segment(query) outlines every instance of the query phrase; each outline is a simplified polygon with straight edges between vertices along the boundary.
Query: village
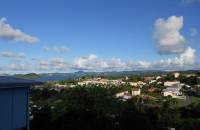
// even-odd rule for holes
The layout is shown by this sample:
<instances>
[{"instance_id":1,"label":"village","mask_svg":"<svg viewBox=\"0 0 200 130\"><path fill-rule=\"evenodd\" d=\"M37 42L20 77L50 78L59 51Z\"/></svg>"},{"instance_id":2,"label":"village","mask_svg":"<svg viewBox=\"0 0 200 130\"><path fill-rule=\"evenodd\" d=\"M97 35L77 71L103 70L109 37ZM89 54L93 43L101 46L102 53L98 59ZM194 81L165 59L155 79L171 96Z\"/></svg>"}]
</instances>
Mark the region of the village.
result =
<instances>
[{"instance_id":1,"label":"village","mask_svg":"<svg viewBox=\"0 0 200 130\"><path fill-rule=\"evenodd\" d=\"M48 83L51 85L46 85L52 90L60 91L67 88L71 88L79 86L82 87L88 87L97 86L107 88L113 87L120 88L118 92L118 93L115 94L116 98L120 98L121 100L126 101L133 98L134 97L145 99L156 100L154 101L159 100L163 97L169 97L173 99L176 99L183 102L187 102L187 104L191 103L192 102L192 98L191 97L195 96L195 100L199 100L198 96L200 95L200 77L199 77L195 74L184 74L184 75L178 72L176 72L165 75L141 76L139 80L138 79L134 81L130 78L127 76L122 77L117 79L111 79L99 76L97 77L92 77L80 78L74 81L70 82L71 81L54 82ZM190 81L187 85L187 82L191 80L192 77L193 81L195 79L191 85ZM35 88L39 89L38 88L42 89L43 87L44 86ZM183 79L187 81L185 81L181 80Z\"/></svg>"},{"instance_id":2,"label":"village","mask_svg":"<svg viewBox=\"0 0 200 130\"><path fill-rule=\"evenodd\" d=\"M155 115L164 117L158 120L172 121L177 119L181 120L183 115L187 115L187 113L193 113L193 111L197 112L197 118L198 116L198 105L200 101L200 80L199 73L169 72L165 74L141 75L133 75L116 77L110 76L85 76L72 80L67 80L46 82L45 84L41 85L37 85L31 88L30 101L30 118L33 122L39 119L36 117L40 116L40 112L44 115L46 111L55 118L57 118L70 109L87 107L87 109L97 110L101 112L111 110L111 113L108 118L114 120L116 120L120 112L124 111L124 109L135 111L135 109L140 112L149 111ZM165 119L165 117L170 115L170 119ZM192 115L196 117L196 113ZM173 127L170 128L174 130ZM44 109L48 109L44 111ZM115 109L117 112L115 113ZM182 116L178 116L181 114Z\"/></svg>"}]
</instances>

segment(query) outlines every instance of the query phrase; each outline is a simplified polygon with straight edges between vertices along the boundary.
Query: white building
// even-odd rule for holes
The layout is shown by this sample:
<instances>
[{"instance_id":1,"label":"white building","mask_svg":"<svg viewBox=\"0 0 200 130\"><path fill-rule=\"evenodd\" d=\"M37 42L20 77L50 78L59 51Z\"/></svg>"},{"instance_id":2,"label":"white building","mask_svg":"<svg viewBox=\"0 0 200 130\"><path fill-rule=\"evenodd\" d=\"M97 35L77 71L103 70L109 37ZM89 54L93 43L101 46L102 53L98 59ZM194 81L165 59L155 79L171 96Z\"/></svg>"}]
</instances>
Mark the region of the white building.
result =
<instances>
[{"instance_id":1,"label":"white building","mask_svg":"<svg viewBox=\"0 0 200 130\"><path fill-rule=\"evenodd\" d=\"M130 82L128 83L132 86L137 86L139 84L136 82Z\"/></svg>"},{"instance_id":2,"label":"white building","mask_svg":"<svg viewBox=\"0 0 200 130\"><path fill-rule=\"evenodd\" d=\"M173 73L174 77L177 78L180 76L180 73L176 72L177 73Z\"/></svg>"},{"instance_id":3,"label":"white building","mask_svg":"<svg viewBox=\"0 0 200 130\"><path fill-rule=\"evenodd\" d=\"M149 83L149 84L156 83L157 80L151 80Z\"/></svg>"},{"instance_id":4,"label":"white building","mask_svg":"<svg viewBox=\"0 0 200 130\"><path fill-rule=\"evenodd\" d=\"M156 79L157 80L161 79L162 77L161 76L157 76Z\"/></svg>"},{"instance_id":5,"label":"white building","mask_svg":"<svg viewBox=\"0 0 200 130\"><path fill-rule=\"evenodd\" d=\"M169 81L167 82L166 83L165 81L164 86L168 87L162 91L164 97L165 96L172 96L172 98L180 98L182 94L182 92L180 91L182 87L180 83L180 81L171 81L173 82Z\"/></svg>"},{"instance_id":6,"label":"white building","mask_svg":"<svg viewBox=\"0 0 200 130\"><path fill-rule=\"evenodd\" d=\"M128 91L124 91L124 92L117 93L116 96L118 98L122 98L123 101L125 101L132 98L132 97L131 93L130 95Z\"/></svg>"},{"instance_id":7,"label":"white building","mask_svg":"<svg viewBox=\"0 0 200 130\"><path fill-rule=\"evenodd\" d=\"M122 97L126 94L128 93L128 91L124 91L124 92L117 93L116 96L117 98Z\"/></svg>"},{"instance_id":8,"label":"white building","mask_svg":"<svg viewBox=\"0 0 200 130\"><path fill-rule=\"evenodd\" d=\"M141 81L137 81L139 82L127 82L132 86L142 86L147 84Z\"/></svg>"},{"instance_id":9,"label":"white building","mask_svg":"<svg viewBox=\"0 0 200 130\"><path fill-rule=\"evenodd\" d=\"M168 82L164 82L164 86L167 87L180 87L180 81L166 81Z\"/></svg>"},{"instance_id":10,"label":"white building","mask_svg":"<svg viewBox=\"0 0 200 130\"><path fill-rule=\"evenodd\" d=\"M177 88L169 87L163 90L163 96L172 96L172 98L178 98L176 97L181 96L182 93L180 92L180 88Z\"/></svg>"},{"instance_id":11,"label":"white building","mask_svg":"<svg viewBox=\"0 0 200 130\"><path fill-rule=\"evenodd\" d=\"M55 83L55 87L57 87L64 88L68 86L66 85L62 85L57 83L56 85Z\"/></svg>"},{"instance_id":12,"label":"white building","mask_svg":"<svg viewBox=\"0 0 200 130\"><path fill-rule=\"evenodd\" d=\"M135 96L142 94L141 93L141 89L139 88L132 88L132 95Z\"/></svg>"}]
</instances>

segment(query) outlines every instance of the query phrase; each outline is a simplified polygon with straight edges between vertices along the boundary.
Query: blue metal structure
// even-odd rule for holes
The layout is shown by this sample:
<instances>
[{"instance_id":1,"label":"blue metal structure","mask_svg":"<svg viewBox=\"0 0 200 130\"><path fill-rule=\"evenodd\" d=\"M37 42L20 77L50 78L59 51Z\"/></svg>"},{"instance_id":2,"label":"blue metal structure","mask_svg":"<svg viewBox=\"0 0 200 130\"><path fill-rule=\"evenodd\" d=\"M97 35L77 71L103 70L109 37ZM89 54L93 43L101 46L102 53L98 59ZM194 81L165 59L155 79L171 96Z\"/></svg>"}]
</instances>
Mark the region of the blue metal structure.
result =
<instances>
[{"instance_id":1,"label":"blue metal structure","mask_svg":"<svg viewBox=\"0 0 200 130\"><path fill-rule=\"evenodd\" d=\"M12 77L2 76L0 76L0 130L28 130L29 128L29 104L28 106L29 100L29 87L33 85L41 84L40 82Z\"/></svg>"}]
</instances>

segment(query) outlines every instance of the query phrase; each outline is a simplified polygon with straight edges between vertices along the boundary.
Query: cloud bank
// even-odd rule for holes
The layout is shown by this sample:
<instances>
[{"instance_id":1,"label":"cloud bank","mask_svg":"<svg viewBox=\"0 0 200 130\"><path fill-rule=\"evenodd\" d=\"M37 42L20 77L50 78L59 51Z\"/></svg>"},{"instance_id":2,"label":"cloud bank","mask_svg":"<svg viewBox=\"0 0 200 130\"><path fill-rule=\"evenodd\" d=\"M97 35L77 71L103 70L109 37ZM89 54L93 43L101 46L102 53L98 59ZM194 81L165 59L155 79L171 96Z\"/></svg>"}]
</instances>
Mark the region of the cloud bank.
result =
<instances>
[{"instance_id":1,"label":"cloud bank","mask_svg":"<svg viewBox=\"0 0 200 130\"><path fill-rule=\"evenodd\" d=\"M195 69L200 67L200 64L196 64L194 60L195 54L195 50L190 47L188 47L184 53L183 53L179 56L173 58L163 59L156 61L136 61L132 60L128 61L124 61L119 58L104 59L97 56L93 54L91 54L87 56L78 57L71 61L69 61L61 57L48 59L30 59L30 61L29 62L25 61L13 62L3 66L5 72L6 71L17 71L22 72L20 71L39 72L62 72L77 71L81 70L88 71L121 71L142 70L174 70L191 69Z\"/></svg>"}]
</instances>

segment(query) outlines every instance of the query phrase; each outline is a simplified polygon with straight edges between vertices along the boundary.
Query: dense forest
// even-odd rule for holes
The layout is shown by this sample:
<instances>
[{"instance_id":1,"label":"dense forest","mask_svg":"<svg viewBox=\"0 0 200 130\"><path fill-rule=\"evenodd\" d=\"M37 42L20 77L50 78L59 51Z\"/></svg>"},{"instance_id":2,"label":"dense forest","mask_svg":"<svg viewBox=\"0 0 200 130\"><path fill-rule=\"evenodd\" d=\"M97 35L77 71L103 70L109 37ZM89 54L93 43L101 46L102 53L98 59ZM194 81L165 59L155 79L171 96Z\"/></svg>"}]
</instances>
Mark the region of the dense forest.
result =
<instances>
[{"instance_id":1,"label":"dense forest","mask_svg":"<svg viewBox=\"0 0 200 130\"><path fill-rule=\"evenodd\" d=\"M116 92L118 92L120 88L105 88L93 86L94 87L78 87L65 89L59 92L54 90L44 89L35 89L31 90L31 109L33 117L30 124L31 130L124 130L128 129L137 130L166 130L170 128L176 128L176 130L196 130L200 129L200 103L191 104L191 105L183 107L172 107L172 100L167 98L161 105L149 105L144 103L140 97L136 97L127 101L123 101L115 97Z\"/></svg>"}]
</instances>

